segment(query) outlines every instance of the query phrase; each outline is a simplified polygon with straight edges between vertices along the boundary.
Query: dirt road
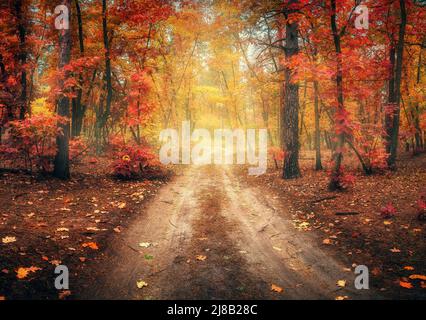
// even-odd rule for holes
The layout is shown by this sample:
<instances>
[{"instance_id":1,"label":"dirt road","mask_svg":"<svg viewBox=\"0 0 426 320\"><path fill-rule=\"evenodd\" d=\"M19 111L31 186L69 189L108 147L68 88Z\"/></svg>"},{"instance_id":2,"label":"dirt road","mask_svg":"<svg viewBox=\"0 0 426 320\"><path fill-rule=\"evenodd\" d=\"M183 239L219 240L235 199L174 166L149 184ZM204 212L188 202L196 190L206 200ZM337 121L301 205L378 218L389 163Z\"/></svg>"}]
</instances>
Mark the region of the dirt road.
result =
<instances>
[{"instance_id":1,"label":"dirt road","mask_svg":"<svg viewBox=\"0 0 426 320\"><path fill-rule=\"evenodd\" d=\"M103 276L80 298L113 299L333 299L337 296L347 296L352 299L376 297L372 290L355 290L353 282L355 274L344 270L351 266L334 258L323 250L320 240L316 239L314 233L299 230L295 227L288 210L272 195L246 186L229 168L217 166L201 167L192 167L161 190L127 232L120 235L121 241L114 241L108 253L108 266L104 267ZM139 290L136 285L138 280L145 281L149 285ZM272 283L285 290L281 293L271 291ZM346 287L340 288L335 284L339 280L346 280ZM140 243L151 244L148 248L140 247Z\"/></svg>"}]
</instances>

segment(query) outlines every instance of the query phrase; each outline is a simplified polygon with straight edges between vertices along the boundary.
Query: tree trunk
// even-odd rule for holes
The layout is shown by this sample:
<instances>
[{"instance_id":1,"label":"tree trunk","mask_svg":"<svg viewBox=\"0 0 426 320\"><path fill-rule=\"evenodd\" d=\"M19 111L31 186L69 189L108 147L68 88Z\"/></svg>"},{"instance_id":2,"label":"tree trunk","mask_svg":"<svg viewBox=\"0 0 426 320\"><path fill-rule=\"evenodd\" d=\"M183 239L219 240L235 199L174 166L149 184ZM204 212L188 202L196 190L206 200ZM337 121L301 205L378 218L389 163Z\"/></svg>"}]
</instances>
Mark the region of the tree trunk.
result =
<instances>
[{"instance_id":1,"label":"tree trunk","mask_svg":"<svg viewBox=\"0 0 426 320\"><path fill-rule=\"evenodd\" d=\"M102 137L104 130L103 130L105 126L110 115L110 112L112 100L112 86L111 67L110 50L108 34L107 21L107 4L106 0L102 0L102 15L103 35L103 39L105 55L105 75L106 93L106 97L105 110L101 110L98 115L96 123L95 134L97 138L97 152L99 153L101 149L101 143Z\"/></svg>"},{"instance_id":2,"label":"tree trunk","mask_svg":"<svg viewBox=\"0 0 426 320\"><path fill-rule=\"evenodd\" d=\"M318 170L323 170L323 168L321 158L321 143L320 138L321 140L320 122L319 101L318 82L314 80L314 102L315 124L315 150L316 154L315 163L315 170L320 171Z\"/></svg>"},{"instance_id":3,"label":"tree trunk","mask_svg":"<svg viewBox=\"0 0 426 320\"><path fill-rule=\"evenodd\" d=\"M54 163L54 176L63 179L70 179L69 160L69 145L70 125L68 120L66 123L59 123L58 126L62 132L57 138L57 152ZM58 62L59 69L63 69L70 62L71 56L71 30L61 29L63 30L59 30L59 64ZM69 98L68 98L62 94L57 103L57 115L64 117L69 118L70 112L70 107ZM61 3L70 9L71 0L62 0ZM64 79L60 79L58 84L61 89L64 87ZM65 78L69 75L65 74ZM70 19L71 14L69 16Z\"/></svg>"},{"instance_id":4,"label":"tree trunk","mask_svg":"<svg viewBox=\"0 0 426 320\"><path fill-rule=\"evenodd\" d=\"M299 120L299 84L292 82L292 70L286 65L285 72L285 82L282 127L283 125L283 142L285 153L283 172L283 179L291 179L300 177L299 161ZM286 36L285 55L287 60L299 53L298 36L298 24L295 22L290 23L286 22ZM297 2L297 0L293 0L288 3L293 4Z\"/></svg>"},{"instance_id":5,"label":"tree trunk","mask_svg":"<svg viewBox=\"0 0 426 320\"><path fill-rule=\"evenodd\" d=\"M394 97L388 97L395 99L394 103L394 107L391 113L386 117L391 117L391 119L387 119L387 123L386 132L387 130L386 148L389 155L387 160L387 164L390 169L396 169L396 162L398 143L399 132L400 116L401 90L402 70L404 42L407 20L407 14L404 0L399 0L400 12L400 18L401 18L399 30L398 43L397 43L394 74L395 80L393 89L389 91L394 94ZM390 80L390 85L394 82ZM393 100L388 102L393 103Z\"/></svg>"},{"instance_id":6,"label":"tree trunk","mask_svg":"<svg viewBox=\"0 0 426 320\"><path fill-rule=\"evenodd\" d=\"M77 90L77 97L73 99L72 104L72 124L71 133L72 137L80 136L82 128L83 120L86 108L82 103L82 94L83 76L81 73L79 76L79 87ZM84 44L83 25L79 0L75 0L76 11L78 26L78 31L79 43L80 55L84 57Z\"/></svg>"},{"instance_id":7,"label":"tree trunk","mask_svg":"<svg viewBox=\"0 0 426 320\"><path fill-rule=\"evenodd\" d=\"M337 112L344 112L343 78L342 62L341 49L341 42L340 35L337 28L336 15L336 0L331 0L331 26L335 48L336 56L336 82L337 96L338 108ZM333 157L334 164L331 175L329 185L329 190L332 191L342 189L341 180L341 166L343 159L343 149L345 142L345 135L340 129L340 133L337 134L337 146L334 152ZM335 122L335 125L343 125L342 120L340 120Z\"/></svg>"},{"instance_id":8,"label":"tree trunk","mask_svg":"<svg viewBox=\"0 0 426 320\"><path fill-rule=\"evenodd\" d=\"M24 119L27 111L27 74L25 65L27 61L26 42L26 36L25 19L23 16L24 9L22 8L23 4L23 0L18 0L15 4L16 15L18 32L19 38L19 61L21 69L21 94L19 103L20 105L19 115L19 119Z\"/></svg>"}]
</instances>

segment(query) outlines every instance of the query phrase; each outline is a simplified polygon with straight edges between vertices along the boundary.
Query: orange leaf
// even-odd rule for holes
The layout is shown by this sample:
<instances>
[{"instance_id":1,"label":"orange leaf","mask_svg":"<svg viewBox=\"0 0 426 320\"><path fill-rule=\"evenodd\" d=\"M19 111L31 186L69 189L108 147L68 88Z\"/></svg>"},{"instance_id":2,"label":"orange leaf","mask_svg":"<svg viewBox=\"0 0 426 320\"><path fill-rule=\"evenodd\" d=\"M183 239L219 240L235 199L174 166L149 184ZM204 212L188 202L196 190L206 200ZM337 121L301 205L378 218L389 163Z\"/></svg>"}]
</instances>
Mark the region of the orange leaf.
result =
<instances>
[{"instance_id":1,"label":"orange leaf","mask_svg":"<svg viewBox=\"0 0 426 320\"><path fill-rule=\"evenodd\" d=\"M414 267L410 266L404 266L404 268L402 269L410 271L414 270Z\"/></svg>"},{"instance_id":2,"label":"orange leaf","mask_svg":"<svg viewBox=\"0 0 426 320\"><path fill-rule=\"evenodd\" d=\"M280 287L274 284L272 284L271 287L271 291L278 292L276 293L281 293L283 292L283 288Z\"/></svg>"},{"instance_id":3,"label":"orange leaf","mask_svg":"<svg viewBox=\"0 0 426 320\"><path fill-rule=\"evenodd\" d=\"M426 281L426 277L425 275L413 274L414 275L410 275L409 278L413 280L417 279Z\"/></svg>"},{"instance_id":4,"label":"orange leaf","mask_svg":"<svg viewBox=\"0 0 426 320\"><path fill-rule=\"evenodd\" d=\"M88 247L94 250L98 250L99 248L97 244L98 243L92 242L87 242L89 243L83 243L82 245L84 248Z\"/></svg>"},{"instance_id":5,"label":"orange leaf","mask_svg":"<svg viewBox=\"0 0 426 320\"><path fill-rule=\"evenodd\" d=\"M23 279L27 277L30 272L35 272L39 270L41 270L41 268L36 267L32 266L28 268L22 267L21 267L16 270L18 280L19 279Z\"/></svg>"},{"instance_id":6,"label":"orange leaf","mask_svg":"<svg viewBox=\"0 0 426 320\"><path fill-rule=\"evenodd\" d=\"M412 284L410 282L400 281L399 284L401 287L409 289L413 288Z\"/></svg>"}]
</instances>

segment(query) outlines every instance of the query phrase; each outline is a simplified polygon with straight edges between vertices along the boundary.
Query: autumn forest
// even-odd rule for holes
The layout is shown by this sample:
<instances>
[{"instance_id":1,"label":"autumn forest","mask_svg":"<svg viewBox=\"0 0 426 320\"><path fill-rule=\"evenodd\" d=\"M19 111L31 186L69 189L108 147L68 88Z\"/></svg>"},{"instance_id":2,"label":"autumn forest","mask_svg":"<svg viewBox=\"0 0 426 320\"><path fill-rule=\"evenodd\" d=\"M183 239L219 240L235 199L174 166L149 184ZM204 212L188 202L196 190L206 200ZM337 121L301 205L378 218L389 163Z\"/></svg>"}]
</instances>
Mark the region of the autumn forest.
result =
<instances>
[{"instance_id":1,"label":"autumn forest","mask_svg":"<svg viewBox=\"0 0 426 320\"><path fill-rule=\"evenodd\" d=\"M0 300L77 300L108 299L155 300L418 299L426 299L426 1L419 0L69 0L2 0L0 4Z\"/></svg>"}]
</instances>

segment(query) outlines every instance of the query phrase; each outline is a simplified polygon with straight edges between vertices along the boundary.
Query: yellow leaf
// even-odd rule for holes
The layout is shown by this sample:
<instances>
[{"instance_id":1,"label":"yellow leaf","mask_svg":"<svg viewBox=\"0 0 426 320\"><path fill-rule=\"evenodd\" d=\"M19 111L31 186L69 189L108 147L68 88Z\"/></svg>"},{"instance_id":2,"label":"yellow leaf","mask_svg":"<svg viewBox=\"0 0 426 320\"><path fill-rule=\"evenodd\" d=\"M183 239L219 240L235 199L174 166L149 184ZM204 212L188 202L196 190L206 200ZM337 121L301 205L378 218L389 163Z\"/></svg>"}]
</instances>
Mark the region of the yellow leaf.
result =
<instances>
[{"instance_id":1,"label":"yellow leaf","mask_svg":"<svg viewBox=\"0 0 426 320\"><path fill-rule=\"evenodd\" d=\"M196 260L201 261L205 261L207 258L207 256L201 255L197 255L196 258Z\"/></svg>"},{"instance_id":2,"label":"yellow leaf","mask_svg":"<svg viewBox=\"0 0 426 320\"><path fill-rule=\"evenodd\" d=\"M386 225L391 225L392 223L393 222L387 220L383 222L385 226Z\"/></svg>"},{"instance_id":3,"label":"yellow leaf","mask_svg":"<svg viewBox=\"0 0 426 320\"><path fill-rule=\"evenodd\" d=\"M339 296L335 297L335 300L346 300L350 297L346 296Z\"/></svg>"},{"instance_id":4,"label":"yellow leaf","mask_svg":"<svg viewBox=\"0 0 426 320\"><path fill-rule=\"evenodd\" d=\"M416 274L412 274L414 275L410 275L409 278L413 280L417 279L421 280L426 281L426 276L424 275Z\"/></svg>"},{"instance_id":5,"label":"yellow leaf","mask_svg":"<svg viewBox=\"0 0 426 320\"><path fill-rule=\"evenodd\" d=\"M118 204L118 208L120 209L124 209L126 207L126 203L125 202L121 202Z\"/></svg>"},{"instance_id":6,"label":"yellow leaf","mask_svg":"<svg viewBox=\"0 0 426 320\"><path fill-rule=\"evenodd\" d=\"M137 284L137 288L142 289L143 287L147 287L148 285L149 284L144 281L140 280L138 282L137 280L136 286Z\"/></svg>"},{"instance_id":7,"label":"yellow leaf","mask_svg":"<svg viewBox=\"0 0 426 320\"><path fill-rule=\"evenodd\" d=\"M2 243L7 244L9 243L16 242L16 237L9 236L5 236L7 237L2 238Z\"/></svg>"},{"instance_id":8,"label":"yellow leaf","mask_svg":"<svg viewBox=\"0 0 426 320\"><path fill-rule=\"evenodd\" d=\"M281 293L283 292L283 288L280 287L274 284L272 284L271 287L271 291L278 292L276 293Z\"/></svg>"},{"instance_id":9,"label":"yellow leaf","mask_svg":"<svg viewBox=\"0 0 426 320\"><path fill-rule=\"evenodd\" d=\"M140 245L138 246L145 248L147 248L151 246L152 245L148 242L143 242L138 244Z\"/></svg>"},{"instance_id":10,"label":"yellow leaf","mask_svg":"<svg viewBox=\"0 0 426 320\"><path fill-rule=\"evenodd\" d=\"M413 288L412 284L410 282L400 281L399 284L401 287L409 289Z\"/></svg>"},{"instance_id":11,"label":"yellow leaf","mask_svg":"<svg viewBox=\"0 0 426 320\"><path fill-rule=\"evenodd\" d=\"M344 280L338 280L337 283L338 286L341 287L345 287L346 285L346 281Z\"/></svg>"},{"instance_id":12,"label":"yellow leaf","mask_svg":"<svg viewBox=\"0 0 426 320\"><path fill-rule=\"evenodd\" d=\"M30 272L35 272L39 270L41 270L41 268L36 267L32 266L31 267L25 268L26 267L21 267L16 270L18 280L19 279L23 279L27 277Z\"/></svg>"}]
</instances>

